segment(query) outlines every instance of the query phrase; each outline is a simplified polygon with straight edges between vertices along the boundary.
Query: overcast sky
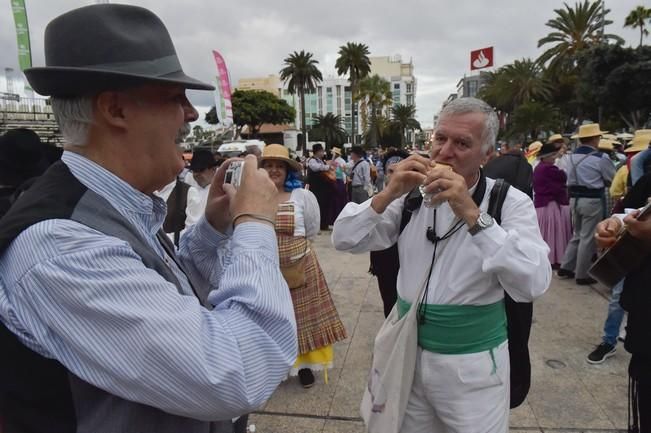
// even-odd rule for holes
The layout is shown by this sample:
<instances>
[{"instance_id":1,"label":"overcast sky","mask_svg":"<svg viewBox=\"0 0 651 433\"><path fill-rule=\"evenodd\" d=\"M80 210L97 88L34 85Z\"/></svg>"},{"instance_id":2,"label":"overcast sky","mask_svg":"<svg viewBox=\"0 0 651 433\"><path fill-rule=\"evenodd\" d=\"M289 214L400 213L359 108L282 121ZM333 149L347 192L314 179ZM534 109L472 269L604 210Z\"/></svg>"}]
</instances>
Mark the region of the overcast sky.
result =
<instances>
[{"instance_id":1,"label":"overcast sky","mask_svg":"<svg viewBox=\"0 0 651 433\"><path fill-rule=\"evenodd\" d=\"M373 56L401 55L404 62L412 58L417 79L417 116L425 128L431 126L433 117L447 96L455 91L458 80L469 72L469 54L471 50L494 45L496 66L504 65L522 57L537 57L542 51L537 48L537 41L551 30L544 25L564 3L557 0L493 0L489 2L464 0L330 0L317 2L308 0L237 0L233 1L203 0L142 0L123 2L149 8L160 16L169 29L186 73L204 81L212 81L216 69L210 51L215 48L224 55L234 86L239 78L263 76L278 73L287 54L295 50L306 50L314 53L324 76L335 75L334 66L339 46L349 41L362 42L368 45ZM43 46L44 27L52 18L68 10L95 2L74 0L26 0L31 37L33 65L44 65ZM18 68L15 31L9 0L0 2L0 67ZM606 30L624 37L627 44L637 46L640 31L622 27L626 16L636 5L645 4L647 0L605 0L613 23ZM194 91L189 94L196 105L211 105L212 93Z\"/></svg>"}]
</instances>

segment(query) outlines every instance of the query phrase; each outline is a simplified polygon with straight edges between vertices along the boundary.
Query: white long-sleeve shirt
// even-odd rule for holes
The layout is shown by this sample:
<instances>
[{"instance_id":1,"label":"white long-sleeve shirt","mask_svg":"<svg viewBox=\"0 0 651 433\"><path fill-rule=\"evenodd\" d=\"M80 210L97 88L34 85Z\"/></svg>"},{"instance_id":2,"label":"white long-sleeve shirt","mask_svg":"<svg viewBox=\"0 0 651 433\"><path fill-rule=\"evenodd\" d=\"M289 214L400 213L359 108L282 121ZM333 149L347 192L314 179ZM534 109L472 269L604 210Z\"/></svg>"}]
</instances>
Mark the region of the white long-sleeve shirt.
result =
<instances>
[{"instance_id":1,"label":"white long-sleeve shirt","mask_svg":"<svg viewBox=\"0 0 651 433\"><path fill-rule=\"evenodd\" d=\"M187 228L196 224L205 213L208 195L210 188L210 184L204 187L198 186L192 186L188 189L187 193L186 216L185 226Z\"/></svg>"},{"instance_id":2,"label":"white long-sleeve shirt","mask_svg":"<svg viewBox=\"0 0 651 433\"><path fill-rule=\"evenodd\" d=\"M510 188L502 209L502 223L494 225L472 236L465 225L449 239L438 243L436 259L429 282L429 289L426 302L430 304L471 305L486 305L503 299L505 289L513 299L520 302L531 301L544 293L550 284L551 268L548 258L548 247L541 236L533 203L525 194L514 188ZM435 245L426 238L426 229L433 224L433 210L422 206L412 214L410 222L399 237L399 228L404 200L404 196L392 202L382 214L376 213L370 205L371 199L361 204L348 203L335 222L332 237L333 244L337 250L358 253L389 248L399 239L398 245L401 268L398 275L397 290L400 297L409 302L415 301L430 265ZM441 237L458 220L446 201L438 207L436 222L436 233ZM491 190L495 180L487 179L486 193L480 207L483 211L487 210Z\"/></svg>"},{"instance_id":3,"label":"white long-sleeve shirt","mask_svg":"<svg viewBox=\"0 0 651 433\"><path fill-rule=\"evenodd\" d=\"M317 200L313 193L305 189L298 188L292 191L289 201L294 204L294 236L304 236L309 240L313 240L318 234L320 230L320 211Z\"/></svg>"}]
</instances>

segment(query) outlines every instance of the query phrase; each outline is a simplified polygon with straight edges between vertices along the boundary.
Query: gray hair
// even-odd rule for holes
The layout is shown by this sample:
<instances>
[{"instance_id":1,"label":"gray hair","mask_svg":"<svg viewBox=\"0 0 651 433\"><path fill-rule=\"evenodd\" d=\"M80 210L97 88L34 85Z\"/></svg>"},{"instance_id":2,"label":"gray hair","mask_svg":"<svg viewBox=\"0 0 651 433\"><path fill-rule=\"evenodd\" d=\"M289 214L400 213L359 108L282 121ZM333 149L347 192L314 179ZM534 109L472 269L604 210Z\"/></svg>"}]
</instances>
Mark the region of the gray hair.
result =
<instances>
[{"instance_id":1,"label":"gray hair","mask_svg":"<svg viewBox=\"0 0 651 433\"><path fill-rule=\"evenodd\" d=\"M52 109L62 134L67 144L73 146L82 146L86 145L90 126L93 121L93 96L83 96L81 97L69 98L51 97L51 103Z\"/></svg>"},{"instance_id":2,"label":"gray hair","mask_svg":"<svg viewBox=\"0 0 651 433\"><path fill-rule=\"evenodd\" d=\"M499 125L498 118L492 107L485 102L479 99L470 97L462 97L454 100L448 103L441 111L439 117L440 118L446 115L454 115L470 113L484 113L486 117L481 137L483 151L487 151L495 146Z\"/></svg>"}]
</instances>

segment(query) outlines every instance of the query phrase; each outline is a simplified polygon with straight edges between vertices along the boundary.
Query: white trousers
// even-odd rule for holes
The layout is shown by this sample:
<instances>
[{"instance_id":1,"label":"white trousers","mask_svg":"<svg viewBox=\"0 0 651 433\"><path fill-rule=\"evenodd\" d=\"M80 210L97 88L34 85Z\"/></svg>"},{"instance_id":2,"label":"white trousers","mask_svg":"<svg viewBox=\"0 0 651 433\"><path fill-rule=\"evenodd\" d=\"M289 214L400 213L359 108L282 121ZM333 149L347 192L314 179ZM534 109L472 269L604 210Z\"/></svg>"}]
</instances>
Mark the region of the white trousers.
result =
<instances>
[{"instance_id":1,"label":"white trousers","mask_svg":"<svg viewBox=\"0 0 651 433\"><path fill-rule=\"evenodd\" d=\"M401 433L507 433L509 422L509 401L510 383L508 341L493 349L493 357L489 351L471 354L457 355L436 354L419 348L414 379L403 423L401 429Z\"/></svg>"}]
</instances>

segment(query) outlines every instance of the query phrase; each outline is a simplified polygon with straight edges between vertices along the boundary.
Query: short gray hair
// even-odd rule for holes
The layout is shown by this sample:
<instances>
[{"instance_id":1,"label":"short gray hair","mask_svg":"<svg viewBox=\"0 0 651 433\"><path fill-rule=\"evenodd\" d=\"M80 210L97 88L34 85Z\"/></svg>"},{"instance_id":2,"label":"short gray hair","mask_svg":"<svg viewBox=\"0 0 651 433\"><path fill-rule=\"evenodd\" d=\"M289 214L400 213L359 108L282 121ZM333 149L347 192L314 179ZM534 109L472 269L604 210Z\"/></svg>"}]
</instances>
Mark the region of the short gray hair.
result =
<instances>
[{"instance_id":1,"label":"short gray hair","mask_svg":"<svg viewBox=\"0 0 651 433\"><path fill-rule=\"evenodd\" d=\"M67 144L73 146L83 146L87 144L89 130L93 120L93 103L94 97L90 96L83 96L81 97L69 98L51 97L51 103L52 109L62 134Z\"/></svg>"},{"instance_id":2,"label":"short gray hair","mask_svg":"<svg viewBox=\"0 0 651 433\"><path fill-rule=\"evenodd\" d=\"M494 147L496 140L499 127L499 123L498 118L492 107L485 102L479 99L470 97L465 97L452 100L440 111L439 119L446 115L454 115L470 113L484 113L486 117L481 137L483 151L487 151Z\"/></svg>"}]
</instances>

